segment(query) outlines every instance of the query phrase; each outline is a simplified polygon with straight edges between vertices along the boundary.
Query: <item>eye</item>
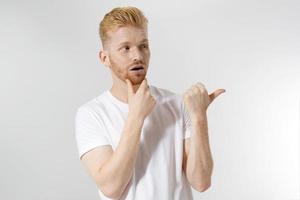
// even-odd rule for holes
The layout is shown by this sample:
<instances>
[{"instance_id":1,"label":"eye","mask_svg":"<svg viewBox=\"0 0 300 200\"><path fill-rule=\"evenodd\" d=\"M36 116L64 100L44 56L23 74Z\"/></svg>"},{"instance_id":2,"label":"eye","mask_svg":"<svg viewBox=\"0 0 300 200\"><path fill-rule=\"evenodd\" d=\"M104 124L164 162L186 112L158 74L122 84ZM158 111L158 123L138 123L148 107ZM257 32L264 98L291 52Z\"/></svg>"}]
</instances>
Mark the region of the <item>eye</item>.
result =
<instances>
[{"instance_id":1,"label":"eye","mask_svg":"<svg viewBox=\"0 0 300 200\"><path fill-rule=\"evenodd\" d=\"M144 48L148 48L148 45L147 44L143 44L142 47Z\"/></svg>"},{"instance_id":2,"label":"eye","mask_svg":"<svg viewBox=\"0 0 300 200\"><path fill-rule=\"evenodd\" d=\"M124 46L120 48L120 51L125 52L129 51L130 47L128 46Z\"/></svg>"}]
</instances>

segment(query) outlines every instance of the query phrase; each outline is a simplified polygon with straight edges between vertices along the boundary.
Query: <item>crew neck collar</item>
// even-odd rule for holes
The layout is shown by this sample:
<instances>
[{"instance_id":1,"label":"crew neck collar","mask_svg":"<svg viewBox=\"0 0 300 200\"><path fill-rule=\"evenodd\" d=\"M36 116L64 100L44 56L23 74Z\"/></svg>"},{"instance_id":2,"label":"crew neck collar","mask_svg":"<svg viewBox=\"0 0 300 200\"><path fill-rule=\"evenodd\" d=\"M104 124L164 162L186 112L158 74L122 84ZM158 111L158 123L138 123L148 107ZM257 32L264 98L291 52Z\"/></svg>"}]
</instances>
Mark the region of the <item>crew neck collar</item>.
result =
<instances>
[{"instance_id":1,"label":"crew neck collar","mask_svg":"<svg viewBox=\"0 0 300 200\"><path fill-rule=\"evenodd\" d=\"M128 104L123 102L114 96L112 94L110 90L108 89L106 92L110 99L116 104L124 109L128 109Z\"/></svg>"}]
</instances>

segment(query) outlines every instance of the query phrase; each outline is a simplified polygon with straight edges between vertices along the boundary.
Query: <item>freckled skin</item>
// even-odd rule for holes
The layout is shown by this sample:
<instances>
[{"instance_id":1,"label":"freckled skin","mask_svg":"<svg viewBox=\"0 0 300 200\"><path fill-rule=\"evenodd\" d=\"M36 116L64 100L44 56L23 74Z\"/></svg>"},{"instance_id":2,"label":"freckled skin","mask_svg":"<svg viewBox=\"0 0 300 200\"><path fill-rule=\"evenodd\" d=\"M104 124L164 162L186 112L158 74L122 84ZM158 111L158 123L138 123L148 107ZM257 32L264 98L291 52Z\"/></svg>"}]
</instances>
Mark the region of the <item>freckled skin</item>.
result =
<instances>
[{"instance_id":1,"label":"freckled skin","mask_svg":"<svg viewBox=\"0 0 300 200\"><path fill-rule=\"evenodd\" d=\"M111 69L118 78L124 81L128 78L132 83L134 85L140 85L145 78L146 77L146 73L142 74L134 75L136 74L131 73L126 69L119 67L118 65L110 55L109 55L111 67Z\"/></svg>"}]
</instances>

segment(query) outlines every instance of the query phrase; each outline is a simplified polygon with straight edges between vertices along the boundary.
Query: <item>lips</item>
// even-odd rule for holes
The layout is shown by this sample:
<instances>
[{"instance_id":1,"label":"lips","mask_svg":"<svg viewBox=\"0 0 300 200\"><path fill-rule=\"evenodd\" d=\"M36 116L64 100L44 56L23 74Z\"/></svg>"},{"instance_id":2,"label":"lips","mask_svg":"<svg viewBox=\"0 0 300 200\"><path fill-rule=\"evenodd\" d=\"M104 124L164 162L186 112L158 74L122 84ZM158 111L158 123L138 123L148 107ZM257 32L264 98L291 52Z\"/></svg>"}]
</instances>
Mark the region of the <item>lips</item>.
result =
<instances>
[{"instance_id":1,"label":"lips","mask_svg":"<svg viewBox=\"0 0 300 200\"><path fill-rule=\"evenodd\" d=\"M129 71L129 73L135 76L142 76L146 74L146 71L143 66L139 65L132 67Z\"/></svg>"},{"instance_id":2,"label":"lips","mask_svg":"<svg viewBox=\"0 0 300 200\"><path fill-rule=\"evenodd\" d=\"M130 69L130 70L135 71L137 71L143 69L145 68L142 66L135 66Z\"/></svg>"}]
</instances>

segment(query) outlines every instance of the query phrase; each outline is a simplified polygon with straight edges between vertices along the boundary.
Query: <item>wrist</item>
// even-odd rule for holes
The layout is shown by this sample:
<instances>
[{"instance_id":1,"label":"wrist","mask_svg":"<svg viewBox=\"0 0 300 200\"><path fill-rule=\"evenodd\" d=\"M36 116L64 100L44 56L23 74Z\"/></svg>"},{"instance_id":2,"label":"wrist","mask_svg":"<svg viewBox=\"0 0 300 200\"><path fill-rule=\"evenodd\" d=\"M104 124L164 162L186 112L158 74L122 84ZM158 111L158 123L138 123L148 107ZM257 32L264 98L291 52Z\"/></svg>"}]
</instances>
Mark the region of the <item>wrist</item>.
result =
<instances>
[{"instance_id":1,"label":"wrist","mask_svg":"<svg viewBox=\"0 0 300 200\"><path fill-rule=\"evenodd\" d=\"M194 115L191 115L191 121L194 122L203 122L207 120L207 116L206 112L200 112L202 113L198 113Z\"/></svg>"},{"instance_id":2,"label":"wrist","mask_svg":"<svg viewBox=\"0 0 300 200\"><path fill-rule=\"evenodd\" d=\"M144 121L144 117L142 117L134 113L130 112L129 111L127 118L129 120L135 123L143 123Z\"/></svg>"}]
</instances>

